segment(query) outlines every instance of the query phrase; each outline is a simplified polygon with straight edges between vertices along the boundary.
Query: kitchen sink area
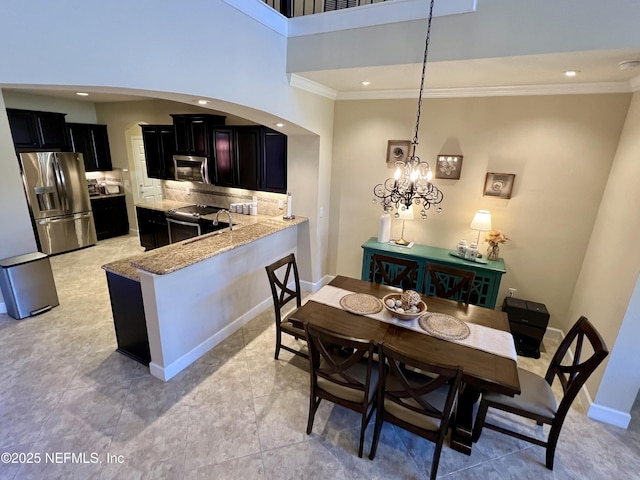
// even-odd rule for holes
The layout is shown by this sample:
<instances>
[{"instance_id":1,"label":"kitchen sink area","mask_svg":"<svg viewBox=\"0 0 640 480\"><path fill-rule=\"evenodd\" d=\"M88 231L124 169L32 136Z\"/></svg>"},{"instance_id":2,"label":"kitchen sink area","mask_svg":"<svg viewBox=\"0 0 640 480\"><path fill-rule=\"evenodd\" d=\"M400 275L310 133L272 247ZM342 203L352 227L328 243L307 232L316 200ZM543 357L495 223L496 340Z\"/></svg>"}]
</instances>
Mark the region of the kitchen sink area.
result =
<instances>
[{"instance_id":1,"label":"kitchen sink area","mask_svg":"<svg viewBox=\"0 0 640 480\"><path fill-rule=\"evenodd\" d=\"M137 204L141 246L149 239L148 227L155 227L154 239L158 244L143 253L103 265L107 277L119 353L148 366L152 376L167 381L238 329L261 310L270 293L264 277L264 266L290 252L297 253L298 236L308 231L308 219L301 216L286 220L283 216L231 213L225 208L202 204L190 204L164 199ZM189 236L180 240L176 235L188 235L183 229L170 230L174 220L180 228L190 228Z\"/></svg>"}]
</instances>

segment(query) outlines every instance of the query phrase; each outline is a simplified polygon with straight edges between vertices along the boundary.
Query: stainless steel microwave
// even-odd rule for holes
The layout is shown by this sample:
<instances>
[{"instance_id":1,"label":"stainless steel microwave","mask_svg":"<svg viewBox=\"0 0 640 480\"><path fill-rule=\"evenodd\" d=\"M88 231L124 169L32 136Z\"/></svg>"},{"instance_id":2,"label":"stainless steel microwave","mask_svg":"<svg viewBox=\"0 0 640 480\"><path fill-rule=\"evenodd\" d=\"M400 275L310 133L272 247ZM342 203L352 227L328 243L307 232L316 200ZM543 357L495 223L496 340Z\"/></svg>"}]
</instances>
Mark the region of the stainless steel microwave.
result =
<instances>
[{"instance_id":1,"label":"stainless steel microwave","mask_svg":"<svg viewBox=\"0 0 640 480\"><path fill-rule=\"evenodd\" d=\"M175 180L184 181L206 183L210 183L209 177L207 157L190 156L182 155L174 155L173 158L175 170Z\"/></svg>"}]
</instances>

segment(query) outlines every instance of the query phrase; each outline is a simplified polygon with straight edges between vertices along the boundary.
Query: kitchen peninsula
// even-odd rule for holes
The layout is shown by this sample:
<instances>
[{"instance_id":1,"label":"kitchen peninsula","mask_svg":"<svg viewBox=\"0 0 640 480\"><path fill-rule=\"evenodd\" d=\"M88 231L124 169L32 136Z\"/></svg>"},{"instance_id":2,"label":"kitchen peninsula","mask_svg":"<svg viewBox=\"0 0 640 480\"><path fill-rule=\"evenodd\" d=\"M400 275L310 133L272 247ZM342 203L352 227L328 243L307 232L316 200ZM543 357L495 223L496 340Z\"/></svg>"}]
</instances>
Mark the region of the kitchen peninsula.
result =
<instances>
[{"instance_id":1,"label":"kitchen peninsula","mask_svg":"<svg viewBox=\"0 0 640 480\"><path fill-rule=\"evenodd\" d=\"M272 299L263 267L291 252L297 253L299 244L308 243L308 219L302 216L288 221L279 216L265 216L233 215L233 230L226 229L192 238L102 266L108 277L139 283L147 334L150 357L149 368L153 376L167 381L244 325L258 313L271 305ZM110 283L113 307L117 289L112 289ZM118 324L114 307L114 319L118 336Z\"/></svg>"}]
</instances>

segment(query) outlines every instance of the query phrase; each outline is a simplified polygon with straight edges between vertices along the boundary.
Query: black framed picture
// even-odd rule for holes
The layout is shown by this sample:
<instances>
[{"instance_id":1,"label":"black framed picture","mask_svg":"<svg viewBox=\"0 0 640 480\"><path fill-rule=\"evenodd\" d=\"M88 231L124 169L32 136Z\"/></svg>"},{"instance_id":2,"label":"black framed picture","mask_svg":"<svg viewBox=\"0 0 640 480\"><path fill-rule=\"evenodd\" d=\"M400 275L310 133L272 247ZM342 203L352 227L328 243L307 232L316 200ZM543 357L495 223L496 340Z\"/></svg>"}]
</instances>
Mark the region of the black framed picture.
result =
<instances>
[{"instance_id":1,"label":"black framed picture","mask_svg":"<svg viewBox=\"0 0 640 480\"><path fill-rule=\"evenodd\" d=\"M507 199L511 198L515 176L515 174L496 173L490 172L486 174L484 190L484 196L490 196Z\"/></svg>"}]
</instances>

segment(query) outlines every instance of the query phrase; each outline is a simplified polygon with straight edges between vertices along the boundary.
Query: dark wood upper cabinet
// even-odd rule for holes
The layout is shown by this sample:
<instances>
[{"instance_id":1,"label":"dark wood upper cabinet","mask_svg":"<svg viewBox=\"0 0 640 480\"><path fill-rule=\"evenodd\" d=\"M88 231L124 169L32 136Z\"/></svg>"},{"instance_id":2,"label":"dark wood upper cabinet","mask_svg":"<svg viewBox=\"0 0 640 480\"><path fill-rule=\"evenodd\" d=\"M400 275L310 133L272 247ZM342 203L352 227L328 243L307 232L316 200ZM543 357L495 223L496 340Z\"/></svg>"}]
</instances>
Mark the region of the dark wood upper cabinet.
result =
<instances>
[{"instance_id":1,"label":"dark wood upper cabinet","mask_svg":"<svg viewBox=\"0 0 640 480\"><path fill-rule=\"evenodd\" d=\"M234 129L227 127L217 127L212 130L210 151L212 152L211 160L213 163L213 169L210 164L209 171L213 173L212 183L216 185L233 187L234 183L235 148L234 141Z\"/></svg>"},{"instance_id":2,"label":"dark wood upper cabinet","mask_svg":"<svg viewBox=\"0 0 640 480\"><path fill-rule=\"evenodd\" d=\"M83 154L84 162L86 171L105 171L112 170L112 164L106 125L71 123L67 123L70 142L72 150Z\"/></svg>"},{"instance_id":3,"label":"dark wood upper cabinet","mask_svg":"<svg viewBox=\"0 0 640 480\"><path fill-rule=\"evenodd\" d=\"M210 156L209 143L211 128L217 126L224 125L226 117L222 116L206 114L172 114L175 136L175 153L183 155L206 156Z\"/></svg>"},{"instance_id":4,"label":"dark wood upper cabinet","mask_svg":"<svg viewBox=\"0 0 640 480\"><path fill-rule=\"evenodd\" d=\"M174 129L173 125L141 125L148 177L153 178L171 180L175 179L173 159L175 140Z\"/></svg>"},{"instance_id":5,"label":"dark wood upper cabinet","mask_svg":"<svg viewBox=\"0 0 640 480\"><path fill-rule=\"evenodd\" d=\"M240 188L249 190L285 193L287 189L287 136L261 125L236 126L224 126L225 117L212 115L172 114L173 125L141 125L143 134L148 176L152 178L174 180L173 154L191 155L207 157L211 184L219 186Z\"/></svg>"},{"instance_id":6,"label":"dark wood upper cabinet","mask_svg":"<svg viewBox=\"0 0 640 480\"><path fill-rule=\"evenodd\" d=\"M260 130L259 126L240 126L235 128L235 148L236 152L235 173L235 179L234 186L241 188L252 190L258 190L260 186L260 170L259 165L262 154L262 148Z\"/></svg>"},{"instance_id":7,"label":"dark wood upper cabinet","mask_svg":"<svg viewBox=\"0 0 640 480\"><path fill-rule=\"evenodd\" d=\"M45 112L15 109L7 109L7 114L15 148L23 150L26 149L35 149L44 150L48 149L58 151L67 150L69 146L65 121L66 114L54 112Z\"/></svg>"},{"instance_id":8,"label":"dark wood upper cabinet","mask_svg":"<svg viewBox=\"0 0 640 480\"><path fill-rule=\"evenodd\" d=\"M267 191L279 193L285 193L287 188L287 136L263 126L240 126L234 127L236 140L235 144L236 152L235 175L235 187L253 190Z\"/></svg>"},{"instance_id":9,"label":"dark wood upper cabinet","mask_svg":"<svg viewBox=\"0 0 640 480\"><path fill-rule=\"evenodd\" d=\"M287 189L287 136L264 127L263 137L264 145L264 157L262 163L261 190L280 193L285 193Z\"/></svg>"}]
</instances>

